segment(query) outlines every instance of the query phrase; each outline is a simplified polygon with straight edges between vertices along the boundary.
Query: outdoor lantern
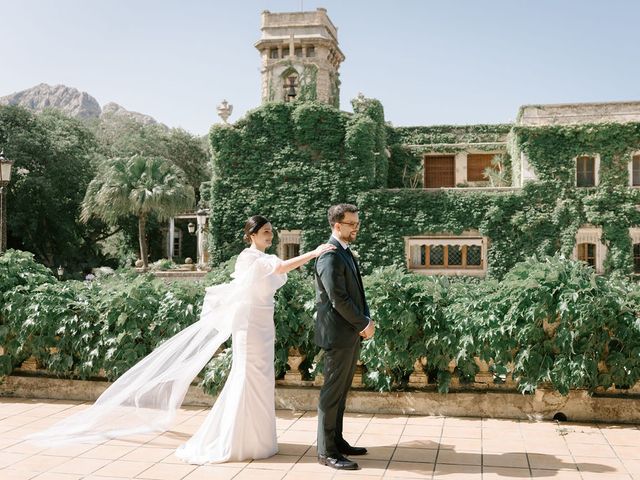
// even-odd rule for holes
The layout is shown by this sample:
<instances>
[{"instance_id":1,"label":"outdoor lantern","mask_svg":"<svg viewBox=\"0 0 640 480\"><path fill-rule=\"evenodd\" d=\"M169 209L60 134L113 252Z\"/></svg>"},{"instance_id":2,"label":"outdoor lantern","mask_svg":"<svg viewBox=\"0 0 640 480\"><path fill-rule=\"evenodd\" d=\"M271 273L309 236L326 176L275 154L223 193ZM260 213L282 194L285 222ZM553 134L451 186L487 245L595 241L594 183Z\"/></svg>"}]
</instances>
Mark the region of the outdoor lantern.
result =
<instances>
[{"instance_id":1,"label":"outdoor lantern","mask_svg":"<svg viewBox=\"0 0 640 480\"><path fill-rule=\"evenodd\" d=\"M188 231L191 235L195 234L196 230L196 227L194 223L193 222L189 222L188 227L187 225Z\"/></svg>"},{"instance_id":2,"label":"outdoor lantern","mask_svg":"<svg viewBox=\"0 0 640 480\"><path fill-rule=\"evenodd\" d=\"M199 209L196 213L198 225L200 225L202 231L204 228L204 226L206 222L206 219L208 215L208 211L205 209Z\"/></svg>"},{"instance_id":3,"label":"outdoor lantern","mask_svg":"<svg viewBox=\"0 0 640 480\"><path fill-rule=\"evenodd\" d=\"M11 174L12 168L14 162L6 158L3 151L0 151L0 184L5 184L9 182L11 178Z\"/></svg>"},{"instance_id":4,"label":"outdoor lantern","mask_svg":"<svg viewBox=\"0 0 640 480\"><path fill-rule=\"evenodd\" d=\"M64 274L64 268L61 266L60 265L57 269L57 274L59 278L60 280Z\"/></svg>"},{"instance_id":5,"label":"outdoor lantern","mask_svg":"<svg viewBox=\"0 0 640 480\"><path fill-rule=\"evenodd\" d=\"M11 174L12 166L14 162L6 158L3 151L0 151L0 255L6 251L7 241L7 235L6 192L6 188L11 178Z\"/></svg>"}]
</instances>

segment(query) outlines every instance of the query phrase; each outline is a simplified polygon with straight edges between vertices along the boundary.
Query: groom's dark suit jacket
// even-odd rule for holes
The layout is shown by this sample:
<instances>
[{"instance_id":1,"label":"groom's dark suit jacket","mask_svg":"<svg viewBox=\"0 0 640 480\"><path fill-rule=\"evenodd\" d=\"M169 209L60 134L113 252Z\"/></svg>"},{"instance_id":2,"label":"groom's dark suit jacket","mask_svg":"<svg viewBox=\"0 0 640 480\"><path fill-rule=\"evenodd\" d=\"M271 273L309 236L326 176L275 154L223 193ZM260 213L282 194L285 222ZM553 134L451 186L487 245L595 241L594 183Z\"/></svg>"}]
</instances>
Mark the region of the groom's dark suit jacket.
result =
<instances>
[{"instance_id":1,"label":"groom's dark suit jacket","mask_svg":"<svg viewBox=\"0 0 640 480\"><path fill-rule=\"evenodd\" d=\"M357 262L340 244L335 238L331 237L328 243L335 245L336 249L322 254L315 263L316 297L317 314L316 318L315 343L323 349L351 347L355 346L360 339L359 333L367 327L370 315Z\"/></svg>"}]
</instances>

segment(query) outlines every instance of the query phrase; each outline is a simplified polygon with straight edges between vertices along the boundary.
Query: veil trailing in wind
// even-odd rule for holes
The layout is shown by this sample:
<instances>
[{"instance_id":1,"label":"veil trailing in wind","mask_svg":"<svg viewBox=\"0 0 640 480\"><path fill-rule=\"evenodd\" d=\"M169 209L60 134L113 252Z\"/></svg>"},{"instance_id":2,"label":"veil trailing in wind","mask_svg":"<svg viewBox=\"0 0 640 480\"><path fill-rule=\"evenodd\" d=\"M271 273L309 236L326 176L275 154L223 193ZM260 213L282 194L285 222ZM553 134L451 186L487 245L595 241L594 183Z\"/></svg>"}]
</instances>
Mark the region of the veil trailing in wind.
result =
<instances>
[{"instance_id":1,"label":"veil trailing in wind","mask_svg":"<svg viewBox=\"0 0 640 480\"><path fill-rule=\"evenodd\" d=\"M163 431L170 427L192 381L208 362L219 348L231 335L234 321L243 315L247 315L247 299L250 298L252 285L266 272L258 267L255 254L242 255L238 256L232 282L207 288L200 319L161 344L108 387L92 406L58 422L44 431L28 435L25 439L35 444L60 445L101 441L129 435Z\"/></svg>"}]
</instances>

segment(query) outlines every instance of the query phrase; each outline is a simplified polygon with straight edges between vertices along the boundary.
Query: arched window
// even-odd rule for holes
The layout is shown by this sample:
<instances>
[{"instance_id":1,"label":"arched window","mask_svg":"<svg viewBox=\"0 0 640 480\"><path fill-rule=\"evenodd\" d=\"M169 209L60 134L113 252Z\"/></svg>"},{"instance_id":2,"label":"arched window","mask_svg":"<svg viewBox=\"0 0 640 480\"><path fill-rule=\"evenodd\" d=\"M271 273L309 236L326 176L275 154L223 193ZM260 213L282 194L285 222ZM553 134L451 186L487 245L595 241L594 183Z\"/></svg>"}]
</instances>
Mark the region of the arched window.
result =
<instances>
[{"instance_id":1,"label":"arched window","mask_svg":"<svg viewBox=\"0 0 640 480\"><path fill-rule=\"evenodd\" d=\"M575 243L572 258L583 261L594 268L597 274L604 274L604 261L606 258L608 250L607 246L602 240L602 228L597 226L587 224L580 227L576 233Z\"/></svg>"},{"instance_id":2,"label":"arched window","mask_svg":"<svg viewBox=\"0 0 640 480\"><path fill-rule=\"evenodd\" d=\"M278 255L282 260L287 260L297 256L300 254L300 241L302 230L283 230L278 233L279 240L278 247Z\"/></svg>"},{"instance_id":3,"label":"arched window","mask_svg":"<svg viewBox=\"0 0 640 480\"><path fill-rule=\"evenodd\" d=\"M583 261L589 265L595 268L596 264L596 244L592 243L581 243L577 245L577 256L578 260Z\"/></svg>"}]
</instances>

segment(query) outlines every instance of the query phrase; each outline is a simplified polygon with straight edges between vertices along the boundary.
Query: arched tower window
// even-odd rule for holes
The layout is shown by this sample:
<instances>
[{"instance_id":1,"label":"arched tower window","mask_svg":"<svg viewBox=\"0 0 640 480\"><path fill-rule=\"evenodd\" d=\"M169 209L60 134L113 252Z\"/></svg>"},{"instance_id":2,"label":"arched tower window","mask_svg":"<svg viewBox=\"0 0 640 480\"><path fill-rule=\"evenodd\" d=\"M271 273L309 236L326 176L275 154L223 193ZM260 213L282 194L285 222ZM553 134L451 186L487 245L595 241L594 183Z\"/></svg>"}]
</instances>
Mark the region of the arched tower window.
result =
<instances>
[{"instance_id":1,"label":"arched tower window","mask_svg":"<svg viewBox=\"0 0 640 480\"><path fill-rule=\"evenodd\" d=\"M295 68L292 67L287 69L281 74L283 91L283 100L286 102L291 102L295 100L299 93L300 84L299 83L299 74Z\"/></svg>"}]
</instances>

